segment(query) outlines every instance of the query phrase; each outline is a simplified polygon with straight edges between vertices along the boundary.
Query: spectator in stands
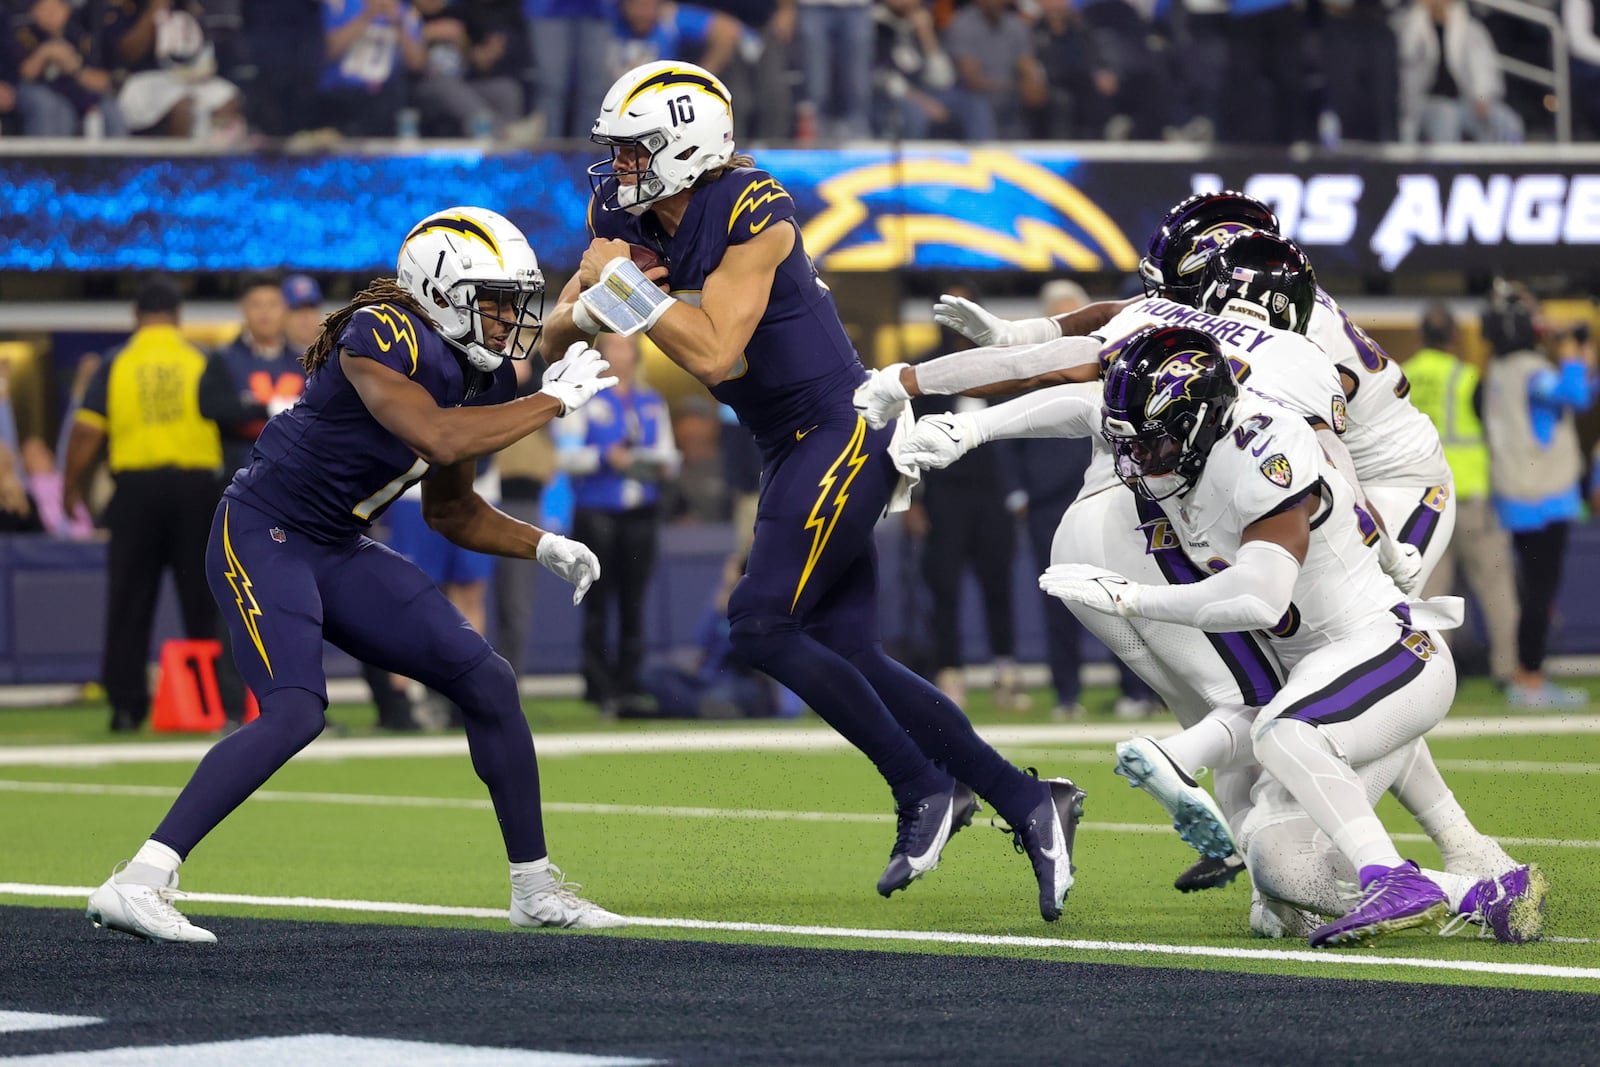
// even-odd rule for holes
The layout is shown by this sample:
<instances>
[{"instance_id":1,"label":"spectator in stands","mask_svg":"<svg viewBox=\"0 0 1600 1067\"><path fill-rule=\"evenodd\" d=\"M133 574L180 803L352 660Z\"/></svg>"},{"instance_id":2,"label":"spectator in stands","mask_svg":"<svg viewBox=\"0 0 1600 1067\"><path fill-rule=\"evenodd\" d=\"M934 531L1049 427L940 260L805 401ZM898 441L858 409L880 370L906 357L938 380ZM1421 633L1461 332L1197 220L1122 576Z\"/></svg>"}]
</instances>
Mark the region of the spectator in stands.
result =
<instances>
[{"instance_id":1,"label":"spectator in stands","mask_svg":"<svg viewBox=\"0 0 1600 1067\"><path fill-rule=\"evenodd\" d=\"M1600 140L1600 12L1594 0L1561 0L1562 23L1566 33L1570 61L1571 97L1578 125L1585 128L1578 135Z\"/></svg>"},{"instance_id":2,"label":"spectator in stands","mask_svg":"<svg viewBox=\"0 0 1600 1067\"><path fill-rule=\"evenodd\" d=\"M876 41L874 60L874 128L877 135L915 140L948 135L968 141L992 140L995 135L992 112L979 99L957 88L955 65L943 48L925 0L886 0L874 10Z\"/></svg>"},{"instance_id":3,"label":"spectator in stands","mask_svg":"<svg viewBox=\"0 0 1600 1067\"><path fill-rule=\"evenodd\" d=\"M1480 415L1483 406L1482 379L1477 367L1455 355L1457 333L1454 319L1446 305L1434 304L1427 309L1421 322L1422 348L1403 364L1412 403L1436 425L1452 473L1457 509L1454 533L1425 590L1427 596L1446 595L1457 589L1457 567L1471 590L1486 623L1490 674L1502 687L1510 682L1516 668L1517 600L1510 540L1490 504L1490 456Z\"/></svg>"},{"instance_id":4,"label":"spectator in stands","mask_svg":"<svg viewBox=\"0 0 1600 1067\"><path fill-rule=\"evenodd\" d=\"M724 74L734 57L743 31L739 21L726 14L664 0L620 0L618 17L610 51L610 76L615 78L638 66L659 60L678 59L693 62L720 76Z\"/></svg>"},{"instance_id":5,"label":"spectator in stands","mask_svg":"<svg viewBox=\"0 0 1600 1067\"><path fill-rule=\"evenodd\" d=\"M828 139L863 138L870 135L871 86L874 34L871 0L798 0L798 30L802 55L804 94L799 135L813 133Z\"/></svg>"},{"instance_id":6,"label":"spectator in stands","mask_svg":"<svg viewBox=\"0 0 1600 1067\"><path fill-rule=\"evenodd\" d=\"M1219 103L1218 140L1227 143L1258 143L1286 145L1307 136L1306 51L1304 18L1297 0L1230 0L1228 28L1228 64Z\"/></svg>"},{"instance_id":7,"label":"spectator in stands","mask_svg":"<svg viewBox=\"0 0 1600 1067\"><path fill-rule=\"evenodd\" d=\"M1049 106L1038 113L1041 121L1037 134L1046 139L1098 139L1105 136L1109 121L1116 112L1115 102L1122 85L1111 50L1105 47L1103 33L1090 26L1073 0L1040 0L1040 17L1033 27L1033 44L1049 88Z\"/></svg>"},{"instance_id":8,"label":"spectator in stands","mask_svg":"<svg viewBox=\"0 0 1600 1067\"><path fill-rule=\"evenodd\" d=\"M426 66L415 89L424 133L437 130L441 135L483 137L498 135L522 115L523 91L517 78L500 66L508 47L508 33L472 17L473 9L463 0L411 0L421 18L421 36L427 51Z\"/></svg>"},{"instance_id":9,"label":"spectator in stands","mask_svg":"<svg viewBox=\"0 0 1600 1067\"><path fill-rule=\"evenodd\" d=\"M1405 142L1455 143L1467 139L1483 142L1521 142L1523 134L1522 120L1505 102L1504 80L1496 61L1496 48L1485 27L1470 14L1463 0L1415 0L1396 20L1401 77L1399 105L1400 138Z\"/></svg>"},{"instance_id":10,"label":"spectator in stands","mask_svg":"<svg viewBox=\"0 0 1600 1067\"><path fill-rule=\"evenodd\" d=\"M1324 21L1320 35L1323 73L1327 89L1327 109L1337 118L1339 139L1380 143L1394 142L1398 136L1399 59L1397 38L1390 22L1390 7L1386 0L1323 0Z\"/></svg>"},{"instance_id":11,"label":"spectator in stands","mask_svg":"<svg viewBox=\"0 0 1600 1067\"><path fill-rule=\"evenodd\" d=\"M324 0L323 21L325 60L321 82L324 121L349 137L395 137L399 118L408 103L407 74L419 74L426 68L427 52L422 40L419 15L405 0Z\"/></svg>"},{"instance_id":12,"label":"spectator in stands","mask_svg":"<svg viewBox=\"0 0 1600 1067\"><path fill-rule=\"evenodd\" d=\"M247 80L241 81L250 125L269 137L282 138L323 125L319 89L323 60L322 0L276 0L272 3L247 3L243 5L241 37L245 44Z\"/></svg>"},{"instance_id":13,"label":"spectator in stands","mask_svg":"<svg viewBox=\"0 0 1600 1067\"><path fill-rule=\"evenodd\" d=\"M923 579L931 594L934 684L959 705L965 700L964 661L960 630L963 579L969 569L977 580L995 676L994 701L1004 710L1027 710L1031 700L1021 685L1015 661L1015 622L1012 595L1012 572L1016 547L1016 514L1020 510L1014 469L1008 449L976 449L944 469L927 471L923 476L919 506L926 514L926 535L923 550ZM917 417L984 407L985 401L959 396L919 396L911 403ZM957 332L941 326L939 343L913 363L975 346ZM969 287L957 286L946 291L975 300Z\"/></svg>"},{"instance_id":14,"label":"spectator in stands","mask_svg":"<svg viewBox=\"0 0 1600 1067\"><path fill-rule=\"evenodd\" d=\"M1228 53L1229 0L1180 0L1173 8L1173 71L1176 81L1174 92L1180 114L1186 119L1179 132L1183 139L1207 143L1215 138L1222 93L1229 82Z\"/></svg>"},{"instance_id":15,"label":"spectator in stands","mask_svg":"<svg viewBox=\"0 0 1600 1067\"><path fill-rule=\"evenodd\" d=\"M1511 533L1516 558L1519 597L1518 666L1506 691L1510 704L1526 707L1573 707L1587 702L1585 691L1554 686L1543 674L1549 631L1571 524L1582 517L1583 500L1580 491L1583 460L1573 416L1590 408L1595 395L1595 348L1590 338L1565 334L1555 343L1560 368L1553 367L1542 349L1545 326L1537 299L1524 287L1498 281L1482 318L1482 331L1493 355L1486 374L1483 414L1490 454L1491 484L1500 524Z\"/></svg>"},{"instance_id":16,"label":"spectator in stands","mask_svg":"<svg viewBox=\"0 0 1600 1067\"><path fill-rule=\"evenodd\" d=\"M605 333L596 342L620 383L597 398L590 409L566 416L557 428L558 466L572 477L574 500L573 534L607 562L583 606L583 669L586 700L597 705L605 716L639 712L644 703L639 677L644 652L643 603L657 555L659 483L675 474L678 462L667 405L657 392L638 380L638 340ZM618 635L615 646L609 640L611 617L615 616Z\"/></svg>"},{"instance_id":17,"label":"spectator in stands","mask_svg":"<svg viewBox=\"0 0 1600 1067\"><path fill-rule=\"evenodd\" d=\"M988 108L994 129L1001 138L1017 138L1026 135L1026 111L1045 105L1049 89L1036 56L1026 24L1010 8L1010 0L977 0L956 14L945 30L945 46L957 66L961 88Z\"/></svg>"},{"instance_id":18,"label":"spectator in stands","mask_svg":"<svg viewBox=\"0 0 1600 1067\"><path fill-rule=\"evenodd\" d=\"M586 138L612 78L607 64L617 0L523 0L523 10L528 22L537 96L536 106L543 117L543 136L550 138Z\"/></svg>"},{"instance_id":19,"label":"spectator in stands","mask_svg":"<svg viewBox=\"0 0 1600 1067\"><path fill-rule=\"evenodd\" d=\"M222 143L238 143L245 134L242 97L237 86L216 75L215 49L207 37L204 6L197 0L107 0L101 51L115 70L126 72L117 100L128 129L134 133L156 133L170 136L214 139Z\"/></svg>"},{"instance_id":20,"label":"spectator in stands","mask_svg":"<svg viewBox=\"0 0 1600 1067\"><path fill-rule=\"evenodd\" d=\"M222 452L218 426L199 411L199 383L208 360L177 331L182 297L174 281L155 275L142 282L135 301L135 330L124 347L101 364L77 412L68 443L63 504L69 515L81 506L89 471L103 445L108 445L117 488L105 515L110 534L106 621L102 680L112 707L112 731L137 731L150 710L147 669L150 656L150 634L163 572L172 569L187 637L204 640L214 635L215 609L204 570L206 546L217 497Z\"/></svg>"},{"instance_id":21,"label":"spectator in stands","mask_svg":"<svg viewBox=\"0 0 1600 1067\"><path fill-rule=\"evenodd\" d=\"M17 94L26 136L73 137L88 128L113 137L124 136L128 130L112 93L110 75L96 64L95 36L81 24L67 0L33 0L26 16L12 29L13 48L18 64Z\"/></svg>"}]
</instances>

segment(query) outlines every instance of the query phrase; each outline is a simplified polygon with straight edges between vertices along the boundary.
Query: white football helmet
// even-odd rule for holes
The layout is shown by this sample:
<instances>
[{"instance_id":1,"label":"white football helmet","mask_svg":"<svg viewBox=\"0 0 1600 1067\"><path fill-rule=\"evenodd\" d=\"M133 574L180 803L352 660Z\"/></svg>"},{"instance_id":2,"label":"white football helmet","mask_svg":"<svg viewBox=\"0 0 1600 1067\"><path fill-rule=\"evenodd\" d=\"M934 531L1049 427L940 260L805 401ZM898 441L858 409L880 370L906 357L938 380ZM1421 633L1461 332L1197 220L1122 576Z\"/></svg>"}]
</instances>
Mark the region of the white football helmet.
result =
<instances>
[{"instance_id":1,"label":"white football helmet","mask_svg":"<svg viewBox=\"0 0 1600 1067\"><path fill-rule=\"evenodd\" d=\"M689 188L704 172L728 162L734 152L731 97L725 85L710 72L687 62L659 61L637 67L618 79L606 94L590 140L612 148L611 155L588 169L598 204L605 210L625 210L637 216L650 204ZM616 148L631 145L649 154L644 170L616 171Z\"/></svg>"},{"instance_id":2,"label":"white football helmet","mask_svg":"<svg viewBox=\"0 0 1600 1067\"><path fill-rule=\"evenodd\" d=\"M540 331L545 283L534 253L524 234L504 216L481 207L459 206L437 212L418 223L402 242L397 261L397 282L423 307L435 328L479 370L493 372L507 355L522 359ZM479 297L486 293L495 294L501 313L487 316L479 307ZM503 340L485 332L485 318L508 326ZM534 298L539 297L538 308L531 306Z\"/></svg>"}]
</instances>

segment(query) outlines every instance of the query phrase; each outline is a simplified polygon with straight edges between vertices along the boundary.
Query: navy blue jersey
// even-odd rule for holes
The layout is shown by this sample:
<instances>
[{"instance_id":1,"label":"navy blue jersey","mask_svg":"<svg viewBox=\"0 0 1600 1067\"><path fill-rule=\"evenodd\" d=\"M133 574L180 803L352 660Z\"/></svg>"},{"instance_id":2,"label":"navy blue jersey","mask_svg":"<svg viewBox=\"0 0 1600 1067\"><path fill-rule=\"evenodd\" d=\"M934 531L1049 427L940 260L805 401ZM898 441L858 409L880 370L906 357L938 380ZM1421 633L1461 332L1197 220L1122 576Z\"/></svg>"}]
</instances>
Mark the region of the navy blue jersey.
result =
<instances>
[{"instance_id":1,"label":"navy blue jersey","mask_svg":"<svg viewBox=\"0 0 1600 1067\"><path fill-rule=\"evenodd\" d=\"M793 440L793 433L819 423L832 413L852 411L851 394L866 374L839 318L835 302L804 250L791 197L771 175L759 169L739 168L695 191L677 232L668 237L649 212L637 217L622 211L606 212L590 201L590 228L594 236L619 239L654 249L668 265L670 291L677 298L697 306L705 279L719 266L728 247L748 241L773 224L795 224L796 238L792 251L778 267L766 309L740 361L726 380L710 389L715 398L732 408L766 451Z\"/></svg>"},{"instance_id":2,"label":"navy blue jersey","mask_svg":"<svg viewBox=\"0 0 1600 1067\"><path fill-rule=\"evenodd\" d=\"M426 475L429 465L373 417L344 373L336 354L308 380L298 404L269 421L257 440L250 465L238 473L225 493L279 517L284 524L318 541L335 542L361 533L403 490ZM426 323L389 303L361 307L339 337L338 348L356 357L371 358L421 384L441 407L472 406L508 401L515 396L515 373L509 361L492 375L474 370Z\"/></svg>"}]
</instances>

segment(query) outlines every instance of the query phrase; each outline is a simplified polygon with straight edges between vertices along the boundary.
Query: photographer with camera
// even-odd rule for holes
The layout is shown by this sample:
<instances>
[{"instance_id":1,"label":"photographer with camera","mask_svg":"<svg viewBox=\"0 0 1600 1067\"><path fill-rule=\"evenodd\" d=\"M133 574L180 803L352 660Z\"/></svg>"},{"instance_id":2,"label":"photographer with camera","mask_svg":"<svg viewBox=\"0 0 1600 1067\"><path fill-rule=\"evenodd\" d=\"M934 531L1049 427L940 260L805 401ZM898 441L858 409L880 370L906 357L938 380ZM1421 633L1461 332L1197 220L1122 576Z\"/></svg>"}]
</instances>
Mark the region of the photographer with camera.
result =
<instances>
[{"instance_id":1,"label":"photographer with camera","mask_svg":"<svg viewBox=\"0 0 1600 1067\"><path fill-rule=\"evenodd\" d=\"M1583 462L1574 416L1590 408L1596 394L1595 348L1586 331L1566 331L1547 345L1559 364L1553 367L1545 349L1549 336L1538 301L1524 286L1497 281L1480 325L1492 354L1485 377L1484 420L1490 451L1492 490L1501 525L1511 533L1517 562L1521 614L1518 627L1518 665L1505 692L1511 705L1532 708L1575 708L1588 702L1585 691L1555 686L1543 674L1552 610L1572 522L1582 516L1583 502L1580 490Z\"/></svg>"}]
</instances>

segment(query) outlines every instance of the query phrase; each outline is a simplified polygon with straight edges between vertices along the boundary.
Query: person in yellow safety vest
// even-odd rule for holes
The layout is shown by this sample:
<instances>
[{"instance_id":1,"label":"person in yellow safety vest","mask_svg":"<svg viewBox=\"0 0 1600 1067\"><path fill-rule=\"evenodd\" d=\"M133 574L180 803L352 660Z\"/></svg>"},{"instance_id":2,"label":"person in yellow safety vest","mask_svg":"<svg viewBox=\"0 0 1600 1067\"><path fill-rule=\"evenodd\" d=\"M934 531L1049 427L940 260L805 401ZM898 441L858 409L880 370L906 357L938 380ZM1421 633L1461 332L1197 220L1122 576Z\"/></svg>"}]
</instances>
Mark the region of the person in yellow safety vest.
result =
<instances>
[{"instance_id":1,"label":"person in yellow safety vest","mask_svg":"<svg viewBox=\"0 0 1600 1067\"><path fill-rule=\"evenodd\" d=\"M101 675L112 710L112 731L137 731L149 712L148 664L152 626L164 569L172 570L186 637L199 640L214 636L216 609L204 571L207 540L221 485L222 448L218 425L200 412L199 383L208 357L180 335L181 293L173 279L155 274L142 281L135 299L135 330L124 347L101 363L73 420L65 461L63 507L73 515L82 501L87 477L103 445L107 448L116 489L104 517L110 536L107 561L106 625Z\"/></svg>"},{"instance_id":2,"label":"person in yellow safety vest","mask_svg":"<svg viewBox=\"0 0 1600 1067\"><path fill-rule=\"evenodd\" d=\"M1426 309L1420 328L1424 347L1404 362L1404 372L1411 385L1410 400L1436 427L1454 478L1458 512L1453 538L1423 592L1427 596L1446 595L1457 587L1457 567L1478 603L1486 624L1491 676L1502 686L1515 674L1518 602L1509 536L1500 524L1491 503L1488 449L1481 420L1482 388L1480 371L1454 353L1457 326L1447 306L1437 302Z\"/></svg>"}]
</instances>

